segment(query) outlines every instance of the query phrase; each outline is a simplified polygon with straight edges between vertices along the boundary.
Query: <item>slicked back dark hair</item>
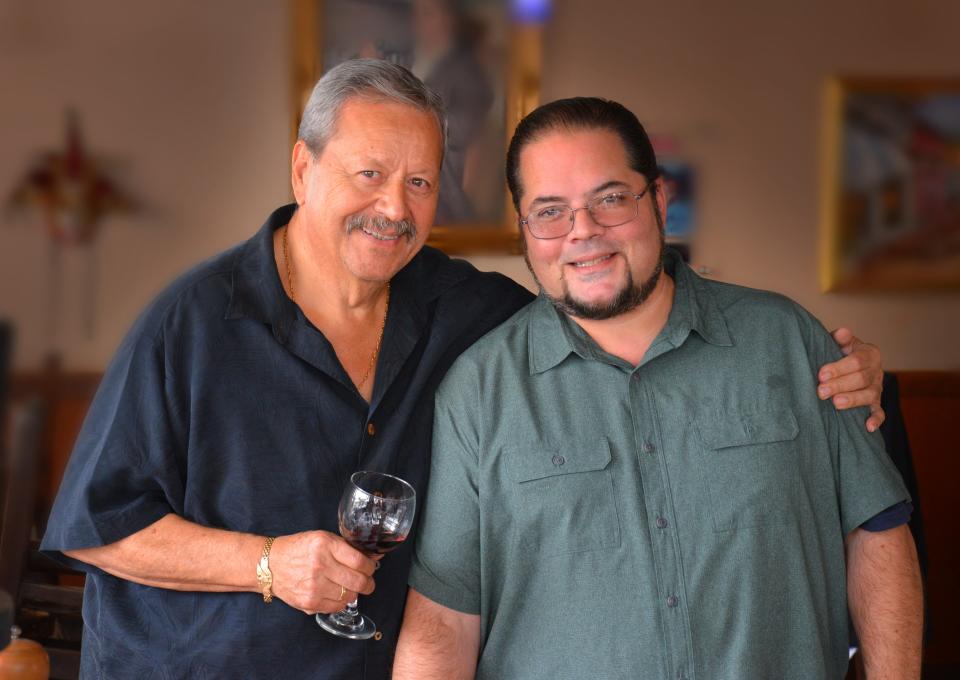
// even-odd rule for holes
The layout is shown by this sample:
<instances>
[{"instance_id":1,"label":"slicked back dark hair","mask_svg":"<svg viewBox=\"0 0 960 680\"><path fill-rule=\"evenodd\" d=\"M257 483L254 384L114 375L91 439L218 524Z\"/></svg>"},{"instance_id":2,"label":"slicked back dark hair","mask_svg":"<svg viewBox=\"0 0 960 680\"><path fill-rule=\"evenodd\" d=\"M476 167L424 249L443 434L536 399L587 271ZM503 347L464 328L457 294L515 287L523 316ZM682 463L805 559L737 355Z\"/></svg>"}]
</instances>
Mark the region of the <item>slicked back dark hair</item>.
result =
<instances>
[{"instance_id":1,"label":"slicked back dark hair","mask_svg":"<svg viewBox=\"0 0 960 680\"><path fill-rule=\"evenodd\" d=\"M520 121L511 140L506 157L506 177L514 206L518 213L522 190L519 174L519 163L522 150L528 145L550 132L557 130L608 130L618 135L623 142L630 167L641 174L649 181L655 180L659 174L654 150L643 126L632 112L618 102L592 97L578 97L553 101L539 107Z\"/></svg>"}]
</instances>

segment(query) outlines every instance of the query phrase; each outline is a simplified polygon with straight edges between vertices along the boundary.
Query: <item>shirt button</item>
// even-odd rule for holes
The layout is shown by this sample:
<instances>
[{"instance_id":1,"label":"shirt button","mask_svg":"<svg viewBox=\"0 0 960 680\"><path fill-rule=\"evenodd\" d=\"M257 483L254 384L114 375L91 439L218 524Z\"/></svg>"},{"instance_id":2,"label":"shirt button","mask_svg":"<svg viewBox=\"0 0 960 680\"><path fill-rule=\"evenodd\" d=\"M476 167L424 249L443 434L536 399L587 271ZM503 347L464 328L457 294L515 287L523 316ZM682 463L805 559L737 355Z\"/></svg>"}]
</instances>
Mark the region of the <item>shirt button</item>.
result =
<instances>
[{"instance_id":1,"label":"shirt button","mask_svg":"<svg viewBox=\"0 0 960 680\"><path fill-rule=\"evenodd\" d=\"M374 424L371 421L367 426L367 434L372 437L375 435L376 431Z\"/></svg>"},{"instance_id":2,"label":"shirt button","mask_svg":"<svg viewBox=\"0 0 960 680\"><path fill-rule=\"evenodd\" d=\"M679 602L678 596L672 595L667 598L666 602L668 607L673 608L677 606Z\"/></svg>"},{"instance_id":3,"label":"shirt button","mask_svg":"<svg viewBox=\"0 0 960 680\"><path fill-rule=\"evenodd\" d=\"M656 448L654 444L649 441L645 441L642 446L644 453L651 453L655 452Z\"/></svg>"},{"instance_id":4,"label":"shirt button","mask_svg":"<svg viewBox=\"0 0 960 680\"><path fill-rule=\"evenodd\" d=\"M639 373L635 373L632 375L632 379L636 382L638 382L642 379L641 378Z\"/></svg>"},{"instance_id":5,"label":"shirt button","mask_svg":"<svg viewBox=\"0 0 960 680\"><path fill-rule=\"evenodd\" d=\"M551 460L555 466L559 467L565 464L565 459L563 456L558 454L553 456Z\"/></svg>"},{"instance_id":6,"label":"shirt button","mask_svg":"<svg viewBox=\"0 0 960 680\"><path fill-rule=\"evenodd\" d=\"M382 639L382 632L377 630L374 634L373 638L376 642Z\"/></svg>"},{"instance_id":7,"label":"shirt button","mask_svg":"<svg viewBox=\"0 0 960 680\"><path fill-rule=\"evenodd\" d=\"M661 529L665 529L668 525L668 521L663 517L657 517L656 520L656 526Z\"/></svg>"}]
</instances>

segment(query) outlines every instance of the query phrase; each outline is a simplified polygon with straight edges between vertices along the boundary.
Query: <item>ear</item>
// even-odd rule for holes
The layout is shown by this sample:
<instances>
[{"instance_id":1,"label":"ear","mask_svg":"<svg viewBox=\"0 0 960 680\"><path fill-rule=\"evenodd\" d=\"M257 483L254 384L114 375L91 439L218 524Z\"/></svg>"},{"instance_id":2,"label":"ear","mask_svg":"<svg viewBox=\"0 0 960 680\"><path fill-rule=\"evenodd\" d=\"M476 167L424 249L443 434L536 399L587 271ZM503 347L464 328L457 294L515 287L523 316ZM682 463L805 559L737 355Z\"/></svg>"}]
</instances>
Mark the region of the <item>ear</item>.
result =
<instances>
[{"instance_id":1,"label":"ear","mask_svg":"<svg viewBox=\"0 0 960 680\"><path fill-rule=\"evenodd\" d=\"M656 190L655 195L655 200L662 220L664 225L666 224L667 212L667 205L669 201L667 194L668 189L661 175L655 181Z\"/></svg>"},{"instance_id":2,"label":"ear","mask_svg":"<svg viewBox=\"0 0 960 680\"><path fill-rule=\"evenodd\" d=\"M314 158L312 153L303 140L298 140L293 148L291 164L291 180L292 188L296 203L299 205L303 205L306 199L307 185Z\"/></svg>"},{"instance_id":3,"label":"ear","mask_svg":"<svg viewBox=\"0 0 960 680\"><path fill-rule=\"evenodd\" d=\"M663 219L666 220L667 209L667 205L669 201L669 196L667 195L668 189L662 176L656 180L657 189L656 198Z\"/></svg>"}]
</instances>

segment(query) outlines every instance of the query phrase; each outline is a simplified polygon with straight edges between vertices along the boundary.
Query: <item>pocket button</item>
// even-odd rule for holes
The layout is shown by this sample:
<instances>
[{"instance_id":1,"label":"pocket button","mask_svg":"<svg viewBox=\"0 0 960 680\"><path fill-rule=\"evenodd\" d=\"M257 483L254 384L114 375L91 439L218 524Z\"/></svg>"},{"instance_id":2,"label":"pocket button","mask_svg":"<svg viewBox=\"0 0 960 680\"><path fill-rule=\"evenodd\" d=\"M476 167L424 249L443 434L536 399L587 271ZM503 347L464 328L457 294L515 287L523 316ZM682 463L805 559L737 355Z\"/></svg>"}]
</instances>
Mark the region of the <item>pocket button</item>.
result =
<instances>
[{"instance_id":1,"label":"pocket button","mask_svg":"<svg viewBox=\"0 0 960 680\"><path fill-rule=\"evenodd\" d=\"M551 458L553 464L558 467L563 466L566 462L564 456L557 454Z\"/></svg>"}]
</instances>

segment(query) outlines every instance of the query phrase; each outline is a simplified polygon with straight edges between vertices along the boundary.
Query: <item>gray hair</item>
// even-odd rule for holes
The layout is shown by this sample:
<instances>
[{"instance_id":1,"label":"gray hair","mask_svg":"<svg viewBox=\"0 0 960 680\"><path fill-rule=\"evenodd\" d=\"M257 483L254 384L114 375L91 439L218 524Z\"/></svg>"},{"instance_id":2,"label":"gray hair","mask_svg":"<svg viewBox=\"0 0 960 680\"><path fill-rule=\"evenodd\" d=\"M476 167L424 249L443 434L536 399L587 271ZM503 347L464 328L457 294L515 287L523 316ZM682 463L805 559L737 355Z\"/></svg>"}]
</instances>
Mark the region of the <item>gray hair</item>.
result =
<instances>
[{"instance_id":1,"label":"gray hair","mask_svg":"<svg viewBox=\"0 0 960 680\"><path fill-rule=\"evenodd\" d=\"M335 131L341 108L350 98L358 97L374 101L393 102L408 105L434 116L440 129L442 149L445 147L447 132L446 118L442 99L408 70L401 66L380 59L352 59L339 64L326 73L317 83L305 107L298 132L298 139L304 141L314 156L318 156Z\"/></svg>"}]
</instances>

